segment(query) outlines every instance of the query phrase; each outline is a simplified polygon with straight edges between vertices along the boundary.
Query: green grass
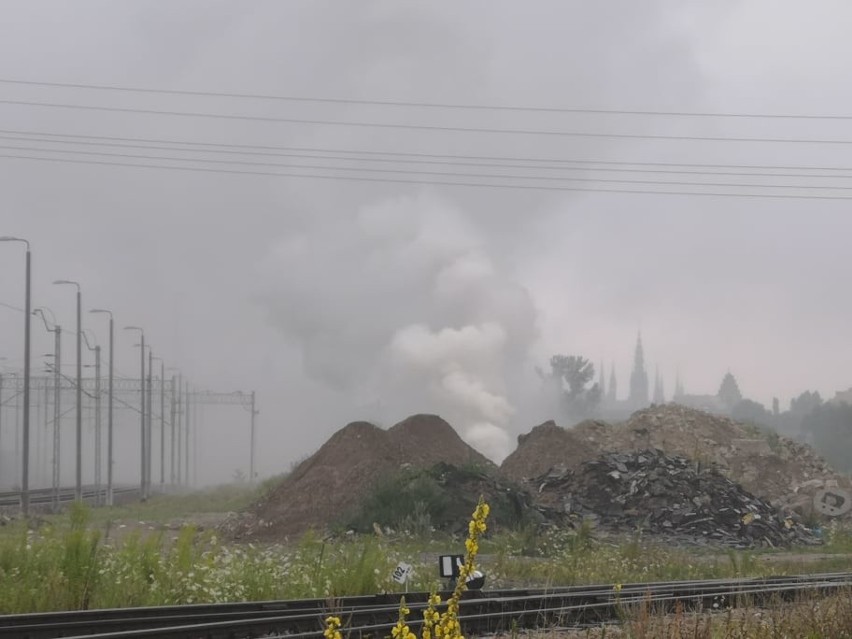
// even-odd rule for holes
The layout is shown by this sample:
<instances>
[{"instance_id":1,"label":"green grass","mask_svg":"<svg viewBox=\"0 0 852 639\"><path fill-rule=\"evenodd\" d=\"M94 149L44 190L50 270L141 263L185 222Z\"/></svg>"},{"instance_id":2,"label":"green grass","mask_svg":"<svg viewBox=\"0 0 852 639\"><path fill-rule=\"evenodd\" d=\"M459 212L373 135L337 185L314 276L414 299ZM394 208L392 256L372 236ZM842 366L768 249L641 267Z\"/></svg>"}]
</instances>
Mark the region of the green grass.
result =
<instances>
[{"instance_id":1,"label":"green grass","mask_svg":"<svg viewBox=\"0 0 852 639\"><path fill-rule=\"evenodd\" d=\"M415 576L408 589L429 590L437 585L437 554L463 551L463 539L432 534L384 536L357 535L328 540L310 534L292 546L227 544L210 531L201 532L190 525L174 531L143 529L117 536L107 534L109 522L122 519L153 521L171 519L189 512L217 512L234 509L258 496L256 491L221 489L198 494L157 498L145 504L109 509L72 508L66 515L52 517L33 531L19 524L6 526L0 540L0 613L71 609L353 595L404 591L390 576L399 560L414 564ZM755 552L673 548L638 537L597 539L592 529L541 532L529 526L482 539L480 565L487 576L487 587L546 586L777 575L852 569L852 533L837 526L828 530L827 544L818 550L826 556L815 557L802 550Z\"/></svg>"}]
</instances>

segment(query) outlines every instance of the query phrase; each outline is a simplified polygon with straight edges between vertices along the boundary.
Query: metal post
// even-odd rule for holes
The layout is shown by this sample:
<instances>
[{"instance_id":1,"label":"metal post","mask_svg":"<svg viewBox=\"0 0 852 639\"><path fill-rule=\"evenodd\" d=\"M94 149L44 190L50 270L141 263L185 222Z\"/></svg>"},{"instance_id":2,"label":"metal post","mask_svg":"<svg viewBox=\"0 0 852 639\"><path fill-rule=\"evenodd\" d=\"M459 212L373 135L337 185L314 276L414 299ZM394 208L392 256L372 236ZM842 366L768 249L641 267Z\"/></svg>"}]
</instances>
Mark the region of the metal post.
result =
<instances>
[{"instance_id":1,"label":"metal post","mask_svg":"<svg viewBox=\"0 0 852 639\"><path fill-rule=\"evenodd\" d=\"M3 401L2 397L3 393L3 375L4 374L0 373L0 442L2 442L2 423ZM0 451L2 451L2 444L0 444ZM0 477L2 477L2 473L0 473Z\"/></svg>"},{"instance_id":2,"label":"metal post","mask_svg":"<svg viewBox=\"0 0 852 639\"><path fill-rule=\"evenodd\" d=\"M141 474L140 497L143 502L146 498L145 493L145 426L146 421L145 382L145 346L144 333L142 333L140 342L141 366L140 384L141 388L141 405L140 409L141 413L141 461L140 472Z\"/></svg>"},{"instance_id":3,"label":"metal post","mask_svg":"<svg viewBox=\"0 0 852 639\"><path fill-rule=\"evenodd\" d=\"M31 253L29 244L27 241L26 260L25 318L24 373L23 454L21 497L21 504L23 516L28 516L30 499L29 490L29 446L30 424L30 411L31 341Z\"/></svg>"},{"instance_id":4,"label":"metal post","mask_svg":"<svg viewBox=\"0 0 852 639\"><path fill-rule=\"evenodd\" d=\"M61 337L62 330L61 327L57 325L54 330L55 334L54 369L54 409L53 432L53 449L52 472L53 506L54 512L59 509L60 475L60 432L61 410Z\"/></svg>"},{"instance_id":5,"label":"metal post","mask_svg":"<svg viewBox=\"0 0 852 639\"><path fill-rule=\"evenodd\" d=\"M257 413L256 408L256 395L254 391L251 392L251 417L250 440L250 456L249 481L252 485L255 480L255 435L256 417Z\"/></svg>"},{"instance_id":6,"label":"metal post","mask_svg":"<svg viewBox=\"0 0 852 639\"><path fill-rule=\"evenodd\" d=\"M95 479L96 503L101 505L101 466L102 458L101 415L101 347L96 344L95 349L95 443Z\"/></svg>"},{"instance_id":7,"label":"metal post","mask_svg":"<svg viewBox=\"0 0 852 639\"><path fill-rule=\"evenodd\" d=\"M43 413L44 421L43 425L44 429L43 438L43 443L41 457L42 458L41 465L41 478L46 484L47 478L47 468L46 463L48 455L48 434L50 407L50 390L47 377L44 378L44 408Z\"/></svg>"},{"instance_id":8,"label":"metal post","mask_svg":"<svg viewBox=\"0 0 852 639\"><path fill-rule=\"evenodd\" d=\"M185 419L185 410L184 406L185 400L183 390L184 386L182 376L178 375L178 405L177 428L177 478L176 485L180 485L182 477L182 429Z\"/></svg>"},{"instance_id":9,"label":"metal post","mask_svg":"<svg viewBox=\"0 0 852 639\"><path fill-rule=\"evenodd\" d=\"M186 405L185 426L184 435L185 439L184 452L185 457L184 464L184 485L189 485L189 438L191 411L191 395L188 383L187 381L186 388Z\"/></svg>"},{"instance_id":10,"label":"metal post","mask_svg":"<svg viewBox=\"0 0 852 639\"><path fill-rule=\"evenodd\" d=\"M107 462L108 466L107 471L107 506L113 506L113 430L114 376L114 324L112 315L110 312L109 331L109 346L110 350L109 359L108 386L109 399L108 410L108 443Z\"/></svg>"},{"instance_id":11,"label":"metal post","mask_svg":"<svg viewBox=\"0 0 852 639\"><path fill-rule=\"evenodd\" d=\"M82 501L82 383L82 326L81 311L82 305L80 289L78 285L77 296L77 328L76 351L77 364L76 369L76 464L75 487L75 500Z\"/></svg>"},{"instance_id":12,"label":"metal post","mask_svg":"<svg viewBox=\"0 0 852 639\"><path fill-rule=\"evenodd\" d=\"M153 377L152 373L153 365L153 357L151 348L149 345L148 374L148 379L147 410L148 418L146 427L145 450L146 455L145 474L145 498L150 497L152 462L152 448L151 444L152 440L152 407Z\"/></svg>"},{"instance_id":13,"label":"metal post","mask_svg":"<svg viewBox=\"0 0 852 639\"><path fill-rule=\"evenodd\" d=\"M160 482L161 488L165 483L165 380L164 376L165 370L165 366L163 360L161 360L160 391L161 436L160 437Z\"/></svg>"},{"instance_id":14,"label":"metal post","mask_svg":"<svg viewBox=\"0 0 852 639\"><path fill-rule=\"evenodd\" d=\"M15 470L16 475L20 470L21 466L19 462L20 456L20 435L19 435L21 420L21 393L15 393L15 409L14 432L14 448Z\"/></svg>"},{"instance_id":15,"label":"metal post","mask_svg":"<svg viewBox=\"0 0 852 639\"><path fill-rule=\"evenodd\" d=\"M191 465L192 469L192 478L191 485L194 487L198 485L197 475L198 469L198 453L199 449L198 442L198 426L203 420L203 408L200 408L197 403L194 412L194 416L192 432L192 461Z\"/></svg>"},{"instance_id":16,"label":"metal post","mask_svg":"<svg viewBox=\"0 0 852 639\"><path fill-rule=\"evenodd\" d=\"M171 403L170 436L170 486L174 486L175 482L175 426L177 402L176 393L176 380L174 375L171 376Z\"/></svg>"},{"instance_id":17,"label":"metal post","mask_svg":"<svg viewBox=\"0 0 852 639\"><path fill-rule=\"evenodd\" d=\"M89 313L104 314L109 314L109 344L108 399L107 468L107 482L105 500L107 506L113 506L113 468L114 464L113 453L114 449L113 444L114 372L114 317L111 311L103 309L91 309Z\"/></svg>"}]
</instances>

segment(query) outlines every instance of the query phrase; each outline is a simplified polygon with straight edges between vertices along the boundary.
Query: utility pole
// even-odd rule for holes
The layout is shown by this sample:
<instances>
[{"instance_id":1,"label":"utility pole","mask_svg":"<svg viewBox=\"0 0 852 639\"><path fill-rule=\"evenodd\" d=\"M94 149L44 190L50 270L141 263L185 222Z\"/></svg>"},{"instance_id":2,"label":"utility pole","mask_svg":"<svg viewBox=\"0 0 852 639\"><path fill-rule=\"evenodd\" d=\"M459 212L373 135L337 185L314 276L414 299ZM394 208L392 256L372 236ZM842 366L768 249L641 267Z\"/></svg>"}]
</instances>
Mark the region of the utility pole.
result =
<instances>
[{"instance_id":1,"label":"utility pole","mask_svg":"<svg viewBox=\"0 0 852 639\"><path fill-rule=\"evenodd\" d=\"M258 414L256 410L256 396L255 391L252 391L251 396L251 417L250 440L250 457L249 480L250 484L254 484L255 480L255 437L256 415Z\"/></svg>"},{"instance_id":2,"label":"utility pole","mask_svg":"<svg viewBox=\"0 0 852 639\"><path fill-rule=\"evenodd\" d=\"M177 402L176 393L176 383L175 376L172 374L171 381L171 397L170 442L170 486L174 486L175 480L175 426Z\"/></svg>"},{"instance_id":3,"label":"utility pole","mask_svg":"<svg viewBox=\"0 0 852 639\"><path fill-rule=\"evenodd\" d=\"M150 497L152 466L152 414L153 374L152 376L153 362L152 348L149 345L148 374L148 387L147 406L148 418L146 432L146 445L145 449L146 453L145 480L145 498Z\"/></svg>"},{"instance_id":4,"label":"utility pole","mask_svg":"<svg viewBox=\"0 0 852 639\"><path fill-rule=\"evenodd\" d=\"M188 382L186 384L186 403L185 426L184 435L185 439L184 452L185 457L184 470L184 484L189 485L189 437L191 412L191 394Z\"/></svg>"},{"instance_id":5,"label":"utility pole","mask_svg":"<svg viewBox=\"0 0 852 639\"><path fill-rule=\"evenodd\" d=\"M52 479L53 499L53 509L56 513L59 509L60 485L60 450L61 393L61 327L57 324L54 330L55 334L54 359L54 405L53 438Z\"/></svg>"},{"instance_id":6,"label":"utility pole","mask_svg":"<svg viewBox=\"0 0 852 639\"><path fill-rule=\"evenodd\" d=\"M31 249L29 241L23 238L10 236L1 236L0 242L17 242L26 244L25 268L24 354L23 393L24 406L23 419L23 456L21 486L21 505L23 517L27 517L29 513L29 446L30 424L30 394L31 360L31 260Z\"/></svg>"},{"instance_id":7,"label":"utility pole","mask_svg":"<svg viewBox=\"0 0 852 639\"><path fill-rule=\"evenodd\" d=\"M165 376L165 367L164 362L161 358L160 391L160 413L161 417L160 458L160 482L161 490L165 483Z\"/></svg>"},{"instance_id":8,"label":"utility pole","mask_svg":"<svg viewBox=\"0 0 852 639\"><path fill-rule=\"evenodd\" d=\"M108 383L108 402L107 469L107 477L106 502L108 506L113 506L113 470L114 462L113 458L114 452L113 429L114 424L113 419L114 415L113 411L114 407L114 319L111 311L103 309L92 309L89 313L104 314L109 314L109 360Z\"/></svg>"},{"instance_id":9,"label":"utility pole","mask_svg":"<svg viewBox=\"0 0 852 639\"><path fill-rule=\"evenodd\" d=\"M182 452L182 428L185 421L185 399L183 389L184 388L182 375L178 375L178 389L177 442L177 480L175 485L180 485L182 478L182 461L183 457Z\"/></svg>"},{"instance_id":10,"label":"utility pole","mask_svg":"<svg viewBox=\"0 0 852 639\"><path fill-rule=\"evenodd\" d=\"M140 335L140 406L140 434L141 440L140 453L141 457L140 470L140 497L142 501L146 501L145 490L145 432L146 418L145 373L145 343L144 332L142 328L135 326L127 326L124 330L132 330L139 331Z\"/></svg>"},{"instance_id":11,"label":"utility pole","mask_svg":"<svg viewBox=\"0 0 852 639\"><path fill-rule=\"evenodd\" d=\"M76 287L76 301L77 305L76 312L77 333L76 346L76 464L75 500L82 501L82 383L82 314L81 288L79 282L68 280L56 280L53 284L62 285L72 285Z\"/></svg>"},{"instance_id":12,"label":"utility pole","mask_svg":"<svg viewBox=\"0 0 852 639\"><path fill-rule=\"evenodd\" d=\"M95 477L96 503L101 505L101 487L102 471L101 466L102 458L101 407L102 403L101 392L101 346L96 344L95 349L95 444Z\"/></svg>"},{"instance_id":13,"label":"utility pole","mask_svg":"<svg viewBox=\"0 0 852 639\"><path fill-rule=\"evenodd\" d=\"M4 374L0 373L0 441L2 441L2 423L3 401L2 397L3 393L3 375ZM2 445L0 445L0 452L2 449Z\"/></svg>"}]
</instances>

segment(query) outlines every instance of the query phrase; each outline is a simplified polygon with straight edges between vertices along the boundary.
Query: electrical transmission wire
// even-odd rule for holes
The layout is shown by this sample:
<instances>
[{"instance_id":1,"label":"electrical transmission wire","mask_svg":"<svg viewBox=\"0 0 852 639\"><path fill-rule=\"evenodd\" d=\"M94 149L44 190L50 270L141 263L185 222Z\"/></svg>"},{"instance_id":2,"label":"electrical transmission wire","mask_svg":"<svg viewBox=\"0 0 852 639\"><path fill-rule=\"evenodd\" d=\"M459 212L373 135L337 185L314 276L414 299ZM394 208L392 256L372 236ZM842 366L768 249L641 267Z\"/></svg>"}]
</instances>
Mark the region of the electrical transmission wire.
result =
<instances>
[{"instance_id":1,"label":"electrical transmission wire","mask_svg":"<svg viewBox=\"0 0 852 639\"><path fill-rule=\"evenodd\" d=\"M115 141L141 144L140 148L158 148L150 145L182 145L222 153L224 149L251 149L251 151L236 151L241 154L264 155L253 150L335 154L357 154L371 157L390 156L378 161L403 161L398 158L418 158L438 160L438 163L454 164L458 160L479 160L499 162L519 162L606 166L637 166L738 169L759 170L838 171L852 172L852 166L823 166L687 163L642 161L552 158L511 156L449 154L438 154L404 151L387 151L371 149L352 149L242 144L130 137L70 134L50 132L0 129L0 134L14 136L37 136L51 138L71 138L75 140L98 141ZM349 158L363 160L368 158ZM321 158L325 156L310 156Z\"/></svg>"},{"instance_id":2,"label":"electrical transmission wire","mask_svg":"<svg viewBox=\"0 0 852 639\"><path fill-rule=\"evenodd\" d=\"M126 159L145 159L170 162L190 162L206 164L247 166L267 168L302 169L333 171L434 177L443 178L486 179L500 179L554 182L605 184L619 184L661 186L745 188L762 188L802 190L830 190L851 191L852 186L785 184L763 184L724 182L700 182L677 180L646 180L580 177L454 172L417 169L368 168L334 165L280 164L265 162L176 157L172 156L133 154L122 153L23 147L0 144L0 149L40 153L45 152L87 156L110 157Z\"/></svg>"},{"instance_id":3,"label":"electrical transmission wire","mask_svg":"<svg viewBox=\"0 0 852 639\"><path fill-rule=\"evenodd\" d=\"M13 85L120 92L166 95L244 99L306 103L315 103L434 109L501 111L513 112L616 115L677 117L764 119L831 120L852 120L851 115L758 113L738 112L714 112L662 110L617 109L478 104L440 103L433 102L325 97L293 96L198 90L183 90L98 84L36 81L6 78L0 78L0 83Z\"/></svg>"},{"instance_id":4,"label":"electrical transmission wire","mask_svg":"<svg viewBox=\"0 0 852 639\"><path fill-rule=\"evenodd\" d=\"M634 163L620 162L569 160L559 160L560 164L524 164L525 159L519 159L511 163L505 162L456 161L454 156L446 156L446 160L416 159L405 157L384 158L371 156L357 157L342 155L338 153L361 153L361 151L339 151L334 155L316 155L315 153L331 153L324 149L308 149L314 153L301 153L257 151L242 151L230 149L186 149L176 145L185 143L173 140L170 145L121 142L109 142L85 139L66 140L22 135L8 135L0 131L0 140L95 147L122 148L189 153L202 153L232 156L257 156L373 163L414 164L532 170L622 173L695 175L758 177L794 177L828 179L852 177L835 174L830 175L810 173L781 173L773 171L784 167L747 165L696 165L717 168L764 168L771 172L749 171L691 170L667 168L626 168L626 165L634 164L638 166L680 166L691 167L695 165L686 165L638 162ZM828 167L790 167L785 170L852 171L852 168ZM45 151L66 153L73 152L60 149L39 149ZM157 156L144 155L131 157L156 158ZM0 144L0 148L19 148ZM240 161L221 161L227 163L243 163ZM557 160L540 160L540 162L557 162ZM565 163L572 162L582 165L576 166ZM197 158L179 158L188 160ZM211 160L198 159L203 162Z\"/></svg>"},{"instance_id":5,"label":"electrical transmission wire","mask_svg":"<svg viewBox=\"0 0 852 639\"><path fill-rule=\"evenodd\" d=\"M249 121L290 124L422 131L460 133L470 133L587 138L673 141L700 141L723 142L844 145L852 144L852 139L810 138L729 137L713 136L603 132L499 128L402 123L354 121L217 113L194 111L181 111L138 108L0 99L0 104L60 109L182 117L236 121Z\"/></svg>"},{"instance_id":6,"label":"electrical transmission wire","mask_svg":"<svg viewBox=\"0 0 852 639\"><path fill-rule=\"evenodd\" d=\"M431 185L518 190L624 194L677 195L707 197L777 199L820 200L850 200L852 196L842 196L822 194L760 193L749 193L665 190L657 189L634 189L591 188L578 186L544 185L470 182L429 179L412 179L343 175L332 175L313 173L297 173L216 168L123 162L112 162L83 159L44 157L10 154L0 154L0 158L41 162L115 167L117 166L171 171L175 170L201 173L293 178L376 183L386 183L427 186ZM761 185L757 188L775 188L770 185ZM493 176L492 179L506 179L502 176ZM734 185L745 188L749 185ZM701 186L713 186L708 183ZM829 190L834 187L824 187Z\"/></svg>"}]
</instances>

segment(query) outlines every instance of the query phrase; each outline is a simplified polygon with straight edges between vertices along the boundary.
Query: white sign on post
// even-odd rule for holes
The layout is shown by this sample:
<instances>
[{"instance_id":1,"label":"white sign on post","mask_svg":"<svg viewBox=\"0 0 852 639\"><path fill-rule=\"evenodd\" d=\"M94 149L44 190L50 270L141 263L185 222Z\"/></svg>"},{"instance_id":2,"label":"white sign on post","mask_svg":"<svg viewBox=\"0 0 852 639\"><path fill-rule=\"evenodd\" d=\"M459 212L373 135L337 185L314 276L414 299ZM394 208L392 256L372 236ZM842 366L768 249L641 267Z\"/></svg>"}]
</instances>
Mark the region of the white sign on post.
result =
<instances>
[{"instance_id":1,"label":"white sign on post","mask_svg":"<svg viewBox=\"0 0 852 639\"><path fill-rule=\"evenodd\" d=\"M404 562L400 562L393 572L392 577L397 583L404 584L408 581L413 570L413 566Z\"/></svg>"}]
</instances>

